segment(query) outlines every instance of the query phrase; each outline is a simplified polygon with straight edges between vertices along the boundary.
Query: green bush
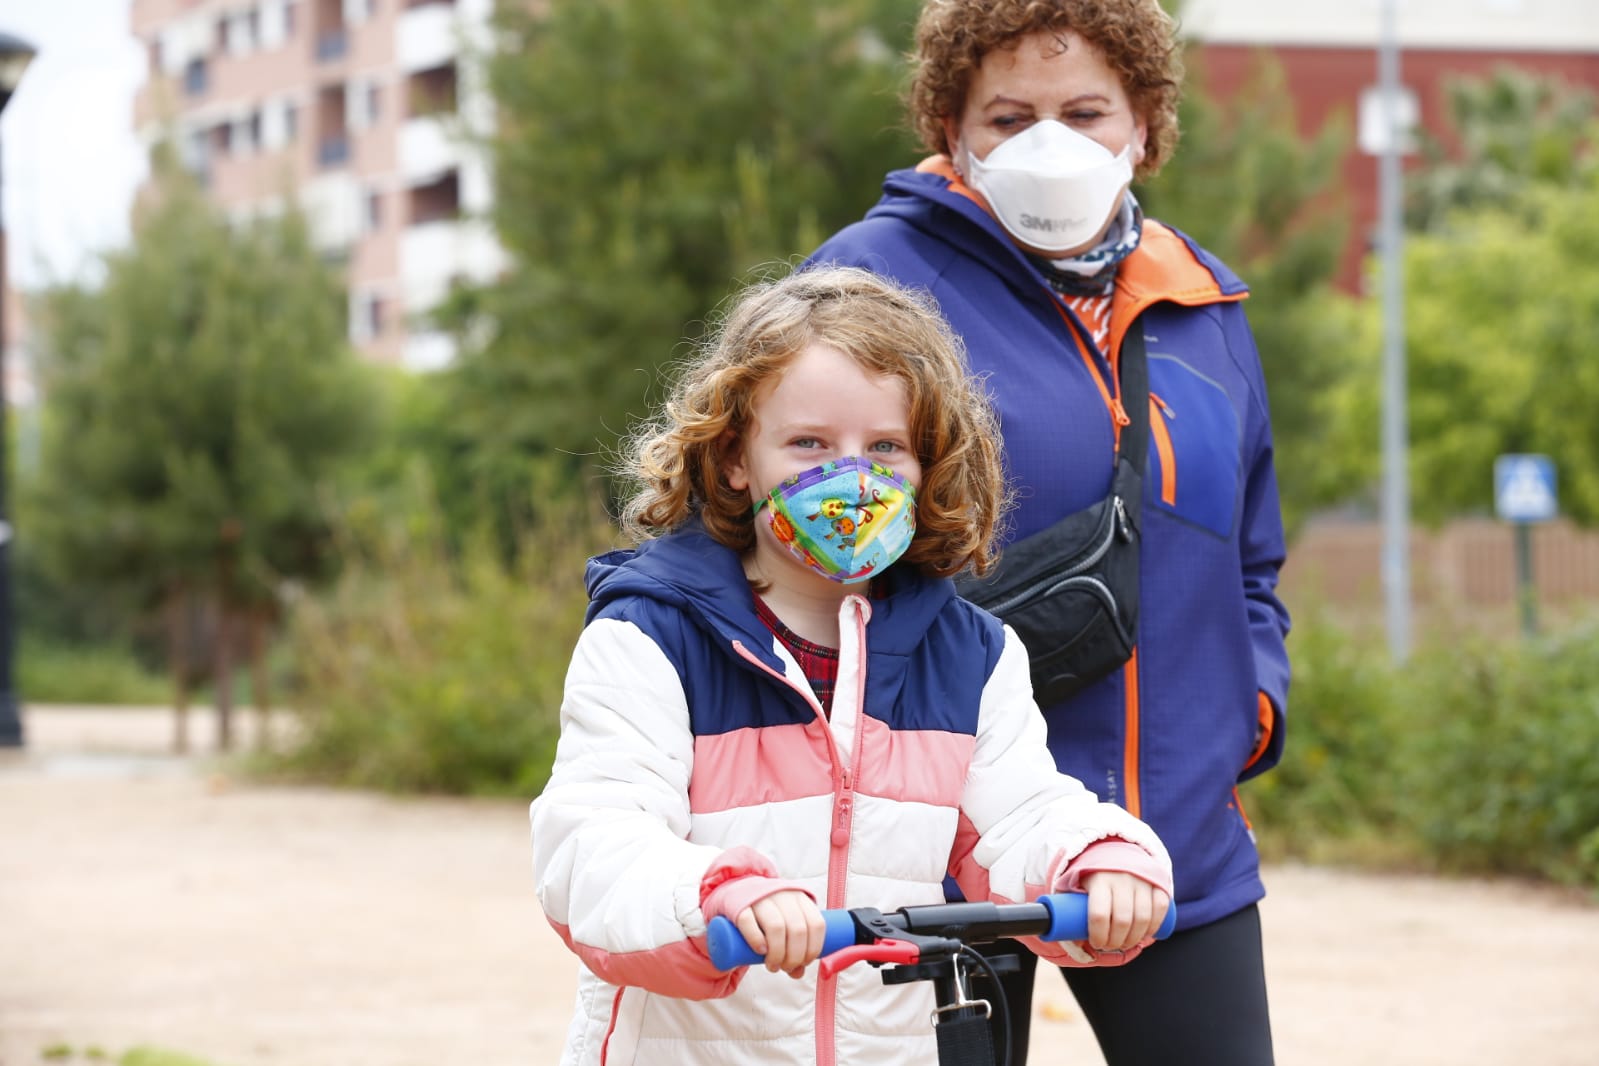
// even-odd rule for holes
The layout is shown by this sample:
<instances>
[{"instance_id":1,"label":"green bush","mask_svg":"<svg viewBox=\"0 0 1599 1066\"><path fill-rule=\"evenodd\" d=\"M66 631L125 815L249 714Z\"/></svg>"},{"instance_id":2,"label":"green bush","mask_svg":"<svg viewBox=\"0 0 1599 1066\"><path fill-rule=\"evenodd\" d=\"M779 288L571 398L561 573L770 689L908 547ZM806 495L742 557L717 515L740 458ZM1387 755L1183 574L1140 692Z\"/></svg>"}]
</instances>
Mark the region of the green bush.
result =
<instances>
[{"instance_id":1,"label":"green bush","mask_svg":"<svg viewBox=\"0 0 1599 1066\"><path fill-rule=\"evenodd\" d=\"M1592 629L1584 628L1557 638L1499 645L1481 643L1432 654L1418 664L1410 683L1424 703L1422 721L1406 734L1407 758L1401 773L1416 809L1416 828L1429 852L1445 869L1538 876L1599 887L1599 710L1599 643Z\"/></svg>"},{"instance_id":2,"label":"green bush","mask_svg":"<svg viewBox=\"0 0 1599 1066\"><path fill-rule=\"evenodd\" d=\"M169 681L148 670L131 652L113 644L80 645L24 636L19 644L17 660L17 688L19 698L28 703L59 703L165 705L171 701L172 691Z\"/></svg>"},{"instance_id":3,"label":"green bush","mask_svg":"<svg viewBox=\"0 0 1599 1066\"><path fill-rule=\"evenodd\" d=\"M543 788L553 759L565 669L585 611L584 560L610 543L616 534L584 502L548 492L508 561L491 533L465 537L453 546L435 507L419 508L396 524L372 513L353 514L344 532L343 575L329 593L296 605L289 636L299 680L292 701L301 708L304 730L277 765L298 776L381 790L532 796Z\"/></svg>"},{"instance_id":4,"label":"green bush","mask_svg":"<svg viewBox=\"0 0 1599 1066\"><path fill-rule=\"evenodd\" d=\"M1272 857L1311 860L1396 858L1412 848L1403 838L1403 809L1392 778L1397 738L1407 727L1395 675L1380 637L1353 635L1313 612L1297 620L1289 642L1293 670L1284 756L1278 766L1244 786L1263 852Z\"/></svg>"},{"instance_id":5,"label":"green bush","mask_svg":"<svg viewBox=\"0 0 1599 1066\"><path fill-rule=\"evenodd\" d=\"M1599 710L1599 642L1591 628L1525 644L1456 638L1424 646L1401 668L1394 667L1380 639L1355 636L1310 611L1297 625L1289 643L1294 672L1285 755L1279 767L1245 786L1264 854L1269 857L1408 866L1463 873L1527 875L1599 888Z\"/></svg>"}]
</instances>

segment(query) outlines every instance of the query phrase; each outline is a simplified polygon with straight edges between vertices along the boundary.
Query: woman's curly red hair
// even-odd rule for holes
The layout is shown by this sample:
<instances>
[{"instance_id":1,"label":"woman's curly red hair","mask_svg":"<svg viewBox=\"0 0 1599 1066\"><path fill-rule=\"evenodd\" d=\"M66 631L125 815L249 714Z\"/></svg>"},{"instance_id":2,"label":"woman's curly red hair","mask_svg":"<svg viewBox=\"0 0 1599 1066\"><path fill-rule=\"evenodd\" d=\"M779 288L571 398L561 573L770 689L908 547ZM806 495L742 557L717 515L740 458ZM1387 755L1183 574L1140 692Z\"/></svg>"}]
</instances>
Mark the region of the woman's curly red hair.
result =
<instances>
[{"instance_id":1,"label":"woman's curly red hair","mask_svg":"<svg viewBox=\"0 0 1599 1066\"><path fill-rule=\"evenodd\" d=\"M907 100L913 126L929 151L951 155L943 119L963 113L970 83L983 58L995 50L1011 47L1019 38L1037 32L1073 32L1098 49L1120 81L1136 114L1148 125L1144 157L1138 167L1139 178L1152 177L1170 157L1178 138L1177 103L1184 71L1174 21L1155 0L928 0L918 20L912 79Z\"/></svg>"},{"instance_id":2,"label":"woman's curly red hair","mask_svg":"<svg viewBox=\"0 0 1599 1066\"><path fill-rule=\"evenodd\" d=\"M904 383L922 479L917 495L917 529L902 560L934 575L949 576L969 567L981 575L997 558L996 534L1009 498L996 416L980 384L967 370L962 346L928 298L861 268L827 267L804 271L745 290L693 360L683 368L660 417L634 435L622 472L639 486L621 514L624 531L639 540L671 531L697 515L713 538L741 554L753 547L756 533L750 492L731 489L723 474L726 458L738 448L753 423L757 393L811 343L827 344L851 357L870 374L891 376Z\"/></svg>"}]
</instances>

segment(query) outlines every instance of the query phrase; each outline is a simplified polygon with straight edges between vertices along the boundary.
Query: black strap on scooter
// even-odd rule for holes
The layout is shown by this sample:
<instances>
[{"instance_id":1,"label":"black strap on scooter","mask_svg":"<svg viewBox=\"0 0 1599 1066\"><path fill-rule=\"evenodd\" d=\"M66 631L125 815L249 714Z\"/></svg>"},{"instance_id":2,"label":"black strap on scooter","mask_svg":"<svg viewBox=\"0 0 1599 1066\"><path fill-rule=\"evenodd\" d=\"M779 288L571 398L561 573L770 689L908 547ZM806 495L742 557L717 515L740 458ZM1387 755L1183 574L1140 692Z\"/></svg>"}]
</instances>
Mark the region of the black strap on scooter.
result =
<instances>
[{"instance_id":1,"label":"black strap on scooter","mask_svg":"<svg viewBox=\"0 0 1599 1066\"><path fill-rule=\"evenodd\" d=\"M994 1060L989 1021L988 1003L975 1003L939 1013L935 1029L939 1066L993 1066Z\"/></svg>"}]
</instances>

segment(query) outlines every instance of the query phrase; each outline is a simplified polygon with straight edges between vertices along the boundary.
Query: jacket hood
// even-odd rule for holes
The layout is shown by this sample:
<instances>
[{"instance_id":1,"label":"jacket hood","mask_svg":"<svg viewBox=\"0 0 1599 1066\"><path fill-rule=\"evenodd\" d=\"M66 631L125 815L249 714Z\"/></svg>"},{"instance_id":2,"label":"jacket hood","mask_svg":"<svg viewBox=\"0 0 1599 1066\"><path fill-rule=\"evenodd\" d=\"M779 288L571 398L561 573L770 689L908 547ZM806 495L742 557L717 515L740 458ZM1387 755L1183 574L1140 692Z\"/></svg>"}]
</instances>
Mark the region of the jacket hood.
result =
<instances>
[{"instance_id":1,"label":"jacket hood","mask_svg":"<svg viewBox=\"0 0 1599 1066\"><path fill-rule=\"evenodd\" d=\"M630 549L620 549L589 559L584 576L590 599L584 623L592 622L608 605L623 599L638 597L676 607L703 629L718 635L728 647L736 640L780 674L784 665L773 650L773 635L755 612L754 597L737 554L709 536L695 520L683 528ZM893 566L873 581L883 583L869 599L872 614L868 632L873 654L907 655L914 649L941 610L956 597L952 580L926 577L910 566Z\"/></svg>"}]
</instances>

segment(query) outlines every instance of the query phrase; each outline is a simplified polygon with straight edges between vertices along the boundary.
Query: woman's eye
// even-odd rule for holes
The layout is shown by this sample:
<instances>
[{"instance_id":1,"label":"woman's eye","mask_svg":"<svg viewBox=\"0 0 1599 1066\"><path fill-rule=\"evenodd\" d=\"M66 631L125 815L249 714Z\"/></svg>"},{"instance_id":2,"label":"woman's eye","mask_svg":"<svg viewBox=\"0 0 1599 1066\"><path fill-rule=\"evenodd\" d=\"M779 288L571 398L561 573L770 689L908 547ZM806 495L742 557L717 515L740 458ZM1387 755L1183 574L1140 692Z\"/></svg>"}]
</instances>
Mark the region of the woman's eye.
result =
<instances>
[{"instance_id":1,"label":"woman's eye","mask_svg":"<svg viewBox=\"0 0 1599 1066\"><path fill-rule=\"evenodd\" d=\"M901 450L901 446L897 441L887 440L876 442L870 449L875 452L884 453L891 453Z\"/></svg>"},{"instance_id":2,"label":"woman's eye","mask_svg":"<svg viewBox=\"0 0 1599 1066\"><path fill-rule=\"evenodd\" d=\"M805 437L803 438L797 438L790 442L792 446L807 449L815 448L820 446L819 441L815 438Z\"/></svg>"},{"instance_id":3,"label":"woman's eye","mask_svg":"<svg viewBox=\"0 0 1599 1066\"><path fill-rule=\"evenodd\" d=\"M992 121L992 125L997 129L1003 132L1016 132L1023 128L1030 123L1030 119L1024 116L1016 115L1004 115L996 118Z\"/></svg>"},{"instance_id":4,"label":"woman's eye","mask_svg":"<svg viewBox=\"0 0 1599 1066\"><path fill-rule=\"evenodd\" d=\"M1098 111L1089 110L1071 112L1068 117L1073 123L1082 124L1089 124L1097 121L1103 117L1103 113Z\"/></svg>"}]
</instances>

